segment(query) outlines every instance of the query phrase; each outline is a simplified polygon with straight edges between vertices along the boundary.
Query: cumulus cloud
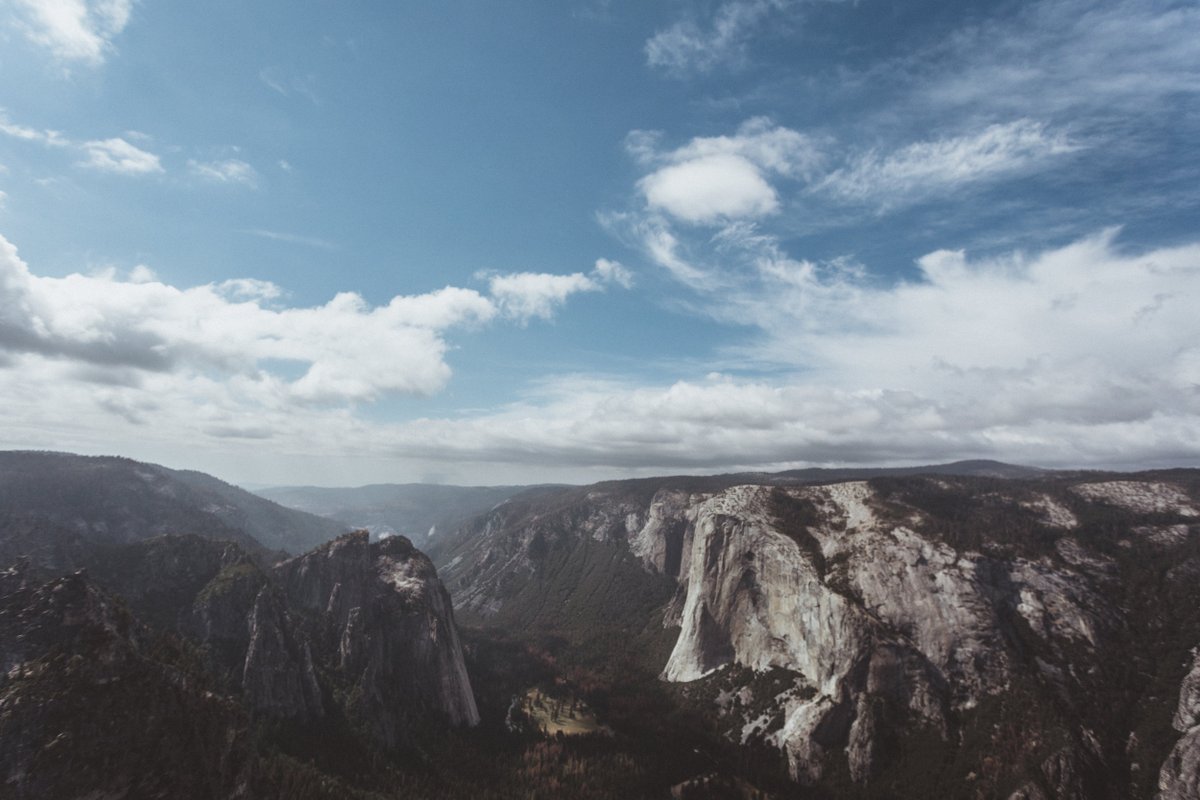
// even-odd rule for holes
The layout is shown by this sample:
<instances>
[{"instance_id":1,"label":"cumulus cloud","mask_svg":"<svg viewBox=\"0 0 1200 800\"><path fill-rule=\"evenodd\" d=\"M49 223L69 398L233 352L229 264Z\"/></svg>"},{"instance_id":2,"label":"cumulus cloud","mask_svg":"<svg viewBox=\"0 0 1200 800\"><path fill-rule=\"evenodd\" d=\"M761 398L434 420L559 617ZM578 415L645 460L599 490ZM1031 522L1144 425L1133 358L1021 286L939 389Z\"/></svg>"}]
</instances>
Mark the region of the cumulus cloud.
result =
<instances>
[{"instance_id":1,"label":"cumulus cloud","mask_svg":"<svg viewBox=\"0 0 1200 800\"><path fill-rule=\"evenodd\" d=\"M664 212L683 222L694 224L715 224L730 220L759 217L775 212L779 206L778 195L766 177L799 178L809 176L824 157L811 139L795 131L775 125L767 118L753 118L742 124L733 136L699 137L674 150L660 151L657 146L662 135L636 130L627 137L627 149L640 163L659 166L639 181L638 187L650 209Z\"/></svg>"},{"instance_id":2,"label":"cumulus cloud","mask_svg":"<svg viewBox=\"0 0 1200 800\"><path fill-rule=\"evenodd\" d=\"M887 154L874 150L852 157L848 165L829 174L814 187L818 191L827 191L839 199L854 202L877 202L887 207L917 201L932 193L1029 171L1054 158L1081 149L1061 131L1051 132L1044 123L1021 119L1009 123L991 125L976 133L913 143Z\"/></svg>"},{"instance_id":3,"label":"cumulus cloud","mask_svg":"<svg viewBox=\"0 0 1200 800\"><path fill-rule=\"evenodd\" d=\"M548 384L535 397L474 419L427 420L394 429L388 439L398 448L436 458L654 469L782 468L803 463L882 463L988 456L1051 465L1136 463L1143 460L1200 457L1200 344L1200 326L1189 301L1200 294L1200 244L1123 254L1112 230L1040 254L976 260L959 251L936 251L920 259L921 278L884 287L856 265L803 262L764 252L759 288L714 297L713 314L761 325L763 340L730 356L742 363L752 357L791 367L791 378L741 381L718 374L659 387L569 378Z\"/></svg>"},{"instance_id":4,"label":"cumulus cloud","mask_svg":"<svg viewBox=\"0 0 1200 800\"><path fill-rule=\"evenodd\" d=\"M164 172L159 157L141 149L121 138L103 139L84 142L81 147L86 157L82 165L102 171L121 174L140 175Z\"/></svg>"},{"instance_id":5,"label":"cumulus cloud","mask_svg":"<svg viewBox=\"0 0 1200 800\"><path fill-rule=\"evenodd\" d=\"M182 290L156 281L143 271L124 282L110 275L49 278L33 275L7 240L0 241L0 350L98 366L166 373L212 373L273 382L282 398L328 401L369 400L388 392L427 394L440 390L450 376L443 333L451 328L490 320L496 313L491 301L472 290L452 287L418 296L396 296L387 305L372 307L354 293L341 293L324 305L310 308L272 308L266 303L281 296L277 286L261 281L239 280ZM297 364L302 373L296 380L280 382L263 366L271 361Z\"/></svg>"},{"instance_id":6,"label":"cumulus cloud","mask_svg":"<svg viewBox=\"0 0 1200 800\"><path fill-rule=\"evenodd\" d=\"M497 306L504 315L523 324L534 318L549 319L570 295L582 292L594 292L603 290L609 284L616 284L628 288L632 283L632 274L617 262L599 258L591 274L577 273L562 275L539 273L519 273L491 276L489 280L489 291Z\"/></svg>"},{"instance_id":7,"label":"cumulus cloud","mask_svg":"<svg viewBox=\"0 0 1200 800\"><path fill-rule=\"evenodd\" d=\"M639 185L650 207L664 210L681 220L692 223L708 223L723 219L762 216L777 210L778 200L775 192L753 164L741 157L726 155L706 157L663 168L643 179Z\"/></svg>"},{"instance_id":8,"label":"cumulus cloud","mask_svg":"<svg viewBox=\"0 0 1200 800\"><path fill-rule=\"evenodd\" d=\"M226 159L212 162L202 162L194 160L189 160L188 165L193 174L205 180L217 183L230 184L239 184L244 186L253 187L257 186L259 177L257 172L250 164L238 159Z\"/></svg>"},{"instance_id":9,"label":"cumulus cloud","mask_svg":"<svg viewBox=\"0 0 1200 800\"><path fill-rule=\"evenodd\" d=\"M272 282L246 278L182 289L160 282L150 268L139 264L124 281L112 270L92 275L74 274L59 278L36 276L18 256L15 246L0 236L0 352L11 366L15 358L35 374L69 364L68 375L77 380L100 381L133 387L155 384L167 395L178 394L182 388L219 383L229 406L256 407L280 407L302 403L340 404L370 401L391 393L429 395L442 389L450 377L447 336L451 331L472 328L502 317L524 322L533 317L550 317L571 294L630 283L630 273L616 262L601 259L590 274L558 275L528 273L492 276L489 297L473 289L449 287L419 295L401 295L374 307L357 294L343 291L323 305L301 308L284 306L285 292Z\"/></svg>"},{"instance_id":10,"label":"cumulus cloud","mask_svg":"<svg viewBox=\"0 0 1200 800\"><path fill-rule=\"evenodd\" d=\"M13 0L13 5L18 14L17 24L30 41L49 50L52 55L63 62L96 66L102 63L112 50L112 40L123 31L128 23L134 0Z\"/></svg>"},{"instance_id":11,"label":"cumulus cloud","mask_svg":"<svg viewBox=\"0 0 1200 800\"><path fill-rule=\"evenodd\" d=\"M259 298L273 294L269 286L246 285L179 290L73 276L50 285L13 266L14 253L6 249L0 342L14 363L4 374L10 431L31 430L50 407L70 441L95 435L98 412L132 426L169 423L173 436L253 442L265 436L291 451L478 463L649 471L782 468L814 463L905 463L985 456L1043 465L1126 464L1200 458L1200 328L1189 301L1200 293L1200 244L1125 253L1111 230L1054 250L978 260L958 251L936 251L920 259L920 277L886 286L858 264L793 261L763 245L759 285L714 293L711 313L759 325L761 340L729 355L732 363L774 362L778 378L745 379L719 374L649 385L576 376L546 380L519 401L490 411L397 423L369 422L343 406L303 401L369 397L386 390L423 391L443 385L445 332L506 314L501 301L460 289L396 299L374 309L352 294L311 309L271 309ZM291 359L309 368L290 380L263 366L270 359ZM81 366L107 377L87 392L76 390ZM530 282L535 297L553 282ZM599 281L607 266L581 278ZM95 303L68 302L86 293ZM123 321L112 306L129 310Z\"/></svg>"}]
</instances>

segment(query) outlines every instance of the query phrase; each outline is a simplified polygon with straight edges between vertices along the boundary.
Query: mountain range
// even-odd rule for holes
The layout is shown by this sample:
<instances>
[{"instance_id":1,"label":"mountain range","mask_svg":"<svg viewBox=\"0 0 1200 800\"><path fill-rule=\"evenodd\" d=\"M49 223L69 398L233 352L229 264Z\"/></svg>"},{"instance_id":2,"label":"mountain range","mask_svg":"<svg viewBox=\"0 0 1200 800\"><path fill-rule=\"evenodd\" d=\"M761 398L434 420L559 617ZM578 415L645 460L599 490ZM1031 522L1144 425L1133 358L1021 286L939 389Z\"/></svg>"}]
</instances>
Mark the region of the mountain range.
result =
<instances>
[{"instance_id":1,"label":"mountain range","mask_svg":"<svg viewBox=\"0 0 1200 800\"><path fill-rule=\"evenodd\" d=\"M451 532L465 522L530 487L518 486L470 487L429 484L379 484L352 488L335 488L304 486L271 487L257 490L256 494L285 507L338 521L351 528L369 530L373 536L401 534L423 548L436 543L437 535Z\"/></svg>"},{"instance_id":2,"label":"mountain range","mask_svg":"<svg viewBox=\"0 0 1200 800\"><path fill-rule=\"evenodd\" d=\"M373 486L355 490L282 489L272 496L338 514L335 521L282 507L207 476L120 459L0 452L0 797L594 797L1003 798L1010 800L1200 797L1200 471L1052 472L982 461L906 469L826 470L611 481L590 486L478 487ZM425 557L400 530L438 526ZM382 526L347 534L347 524Z\"/></svg>"}]
</instances>

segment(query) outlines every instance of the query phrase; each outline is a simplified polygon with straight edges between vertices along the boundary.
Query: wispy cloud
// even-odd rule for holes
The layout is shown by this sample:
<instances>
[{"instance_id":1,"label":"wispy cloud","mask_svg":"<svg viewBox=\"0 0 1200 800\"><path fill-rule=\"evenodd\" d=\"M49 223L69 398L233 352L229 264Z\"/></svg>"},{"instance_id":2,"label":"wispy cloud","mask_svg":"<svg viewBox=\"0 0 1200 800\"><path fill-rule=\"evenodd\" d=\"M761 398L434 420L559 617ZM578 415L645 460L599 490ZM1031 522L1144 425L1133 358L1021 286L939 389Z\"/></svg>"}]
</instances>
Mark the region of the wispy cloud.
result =
<instances>
[{"instance_id":1,"label":"wispy cloud","mask_svg":"<svg viewBox=\"0 0 1200 800\"><path fill-rule=\"evenodd\" d=\"M887 154L873 150L850 157L848 165L827 175L812 188L828 192L838 199L858 203L876 203L885 208L920 201L932 193L950 191L968 185L1022 173L1041 166L1051 159L1082 149L1061 131L1051 132L1044 123L1023 119L1008 123L991 125L976 133L909 144Z\"/></svg>"},{"instance_id":2,"label":"wispy cloud","mask_svg":"<svg viewBox=\"0 0 1200 800\"><path fill-rule=\"evenodd\" d=\"M253 188L257 187L259 180L258 172L248 163L239 159L225 159L216 161L204 162L193 160L188 160L188 166L192 174L211 182L227 184L236 184Z\"/></svg>"},{"instance_id":3,"label":"wispy cloud","mask_svg":"<svg viewBox=\"0 0 1200 800\"><path fill-rule=\"evenodd\" d=\"M15 24L30 41L45 48L56 58L65 63L95 66L100 65L113 50L112 40L127 26L134 5L133 0L12 0L11 6L16 14Z\"/></svg>"},{"instance_id":4,"label":"wispy cloud","mask_svg":"<svg viewBox=\"0 0 1200 800\"><path fill-rule=\"evenodd\" d=\"M931 50L909 56L907 64L888 64L887 69L911 82L911 98L942 110L985 109L1001 114L1035 115L1044 118L1060 115L1098 115L1111 121L1115 112L1140 115L1181 95L1200 93L1200 63L1195 44L1200 38L1200 8L1193 3L1147 2L1120 0L1098 4L1084 0L1056 0L1023 5L1015 16L985 21L962 29Z\"/></svg>"},{"instance_id":5,"label":"wispy cloud","mask_svg":"<svg viewBox=\"0 0 1200 800\"><path fill-rule=\"evenodd\" d=\"M121 138L112 138L104 140L94 140L85 142L80 145L85 156L81 165L106 172L131 175L142 175L164 172L158 156L141 149Z\"/></svg>"},{"instance_id":6,"label":"wispy cloud","mask_svg":"<svg viewBox=\"0 0 1200 800\"><path fill-rule=\"evenodd\" d=\"M155 174L165 172L159 156L141 148L120 137L82 141L75 141L55 130L34 128L10 122L0 111L0 134L16 139L50 148L76 152L80 158L79 165L100 171L134 176ZM149 137L137 133L138 140L147 141Z\"/></svg>"},{"instance_id":7,"label":"wispy cloud","mask_svg":"<svg viewBox=\"0 0 1200 800\"><path fill-rule=\"evenodd\" d=\"M338 246L333 242L322 238L263 229L249 229L242 232L252 235L276 241L316 248L327 250L336 250Z\"/></svg>"},{"instance_id":8,"label":"wispy cloud","mask_svg":"<svg viewBox=\"0 0 1200 800\"><path fill-rule=\"evenodd\" d=\"M744 59L748 41L772 14L794 4L794 0L732 0L721 5L709 20L686 19L658 32L646 42L645 51L648 64L678 75L707 72L719 65L740 63Z\"/></svg>"},{"instance_id":9,"label":"wispy cloud","mask_svg":"<svg viewBox=\"0 0 1200 800\"><path fill-rule=\"evenodd\" d=\"M0 110L0 132L12 138L54 147L69 147L73 144L57 131L45 129L37 129L13 123Z\"/></svg>"},{"instance_id":10,"label":"wispy cloud","mask_svg":"<svg viewBox=\"0 0 1200 800\"><path fill-rule=\"evenodd\" d=\"M316 77L311 74L300 76L292 74L282 68L274 66L268 66L259 71L259 79L268 88L284 97L301 96L316 105L320 105L320 99L316 91Z\"/></svg>"}]
</instances>

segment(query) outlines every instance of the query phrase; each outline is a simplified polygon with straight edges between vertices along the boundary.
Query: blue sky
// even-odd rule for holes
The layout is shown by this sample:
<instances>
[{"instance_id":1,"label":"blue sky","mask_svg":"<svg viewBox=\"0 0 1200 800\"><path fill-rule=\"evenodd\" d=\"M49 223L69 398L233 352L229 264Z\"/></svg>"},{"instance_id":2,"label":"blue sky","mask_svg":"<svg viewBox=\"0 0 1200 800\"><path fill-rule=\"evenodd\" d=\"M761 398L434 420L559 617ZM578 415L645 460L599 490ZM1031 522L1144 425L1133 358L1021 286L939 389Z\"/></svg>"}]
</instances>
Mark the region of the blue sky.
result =
<instances>
[{"instance_id":1,"label":"blue sky","mask_svg":"<svg viewBox=\"0 0 1200 800\"><path fill-rule=\"evenodd\" d=\"M239 482L344 484L412 480L495 483L840 464L898 464L987 457L1051 466L1196 465L1200 450L1200 74L1200 7L1183 2L927 2L756 0L719 2L167 3L160 0L0 0L0 446L117 454L203 469Z\"/></svg>"}]
</instances>

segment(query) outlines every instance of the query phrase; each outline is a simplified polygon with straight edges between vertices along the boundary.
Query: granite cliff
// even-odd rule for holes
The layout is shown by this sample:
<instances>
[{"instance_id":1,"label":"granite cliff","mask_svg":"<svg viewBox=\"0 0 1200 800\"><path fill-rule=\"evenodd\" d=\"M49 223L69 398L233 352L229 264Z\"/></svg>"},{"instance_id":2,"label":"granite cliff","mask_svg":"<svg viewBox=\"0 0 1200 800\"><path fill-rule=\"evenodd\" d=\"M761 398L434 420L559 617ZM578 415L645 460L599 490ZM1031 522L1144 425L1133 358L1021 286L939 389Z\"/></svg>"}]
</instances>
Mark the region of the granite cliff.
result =
<instances>
[{"instance_id":1,"label":"granite cliff","mask_svg":"<svg viewBox=\"0 0 1200 800\"><path fill-rule=\"evenodd\" d=\"M119 797L352 797L330 774L290 759L288 749L308 759L321 755L334 772L353 769L359 753L396 753L416 745L420 732L477 724L478 717L449 601L430 561L400 537L371 544L364 532L346 535L306 555L263 569L236 544L192 536L167 536L87 551L87 569L64 576L26 556L0 574L0 796L19 798L92 796ZM299 784L315 787L307 796L289 792Z\"/></svg>"},{"instance_id":2,"label":"granite cliff","mask_svg":"<svg viewBox=\"0 0 1200 800\"><path fill-rule=\"evenodd\" d=\"M331 658L343 681L350 685L348 712L366 721L381 741L393 746L403 740L406 720L423 713L437 715L453 725L475 725L480 720L467 674L449 597L430 560L401 535L371 543L365 530L340 537L306 554L278 564L271 572L291 606L315 616L317 646Z\"/></svg>"},{"instance_id":3,"label":"granite cliff","mask_svg":"<svg viewBox=\"0 0 1200 800\"><path fill-rule=\"evenodd\" d=\"M1049 476L1008 480L943 475L891 477L817 485L712 486L712 481L611 484L515 500L487 515L445 552L442 571L463 613L477 620L524 625L514 609L539 609L526 620L569 634L571 599L538 606L527 599L530 586L558 587L547 571L573 562L559 553L604 553L614 577L629 581L628 561L636 562L646 587L668 582L674 590L651 614L676 635L660 676L711 700L731 739L779 748L796 780L851 796L885 796L890 786L928 786L959 796L1031 798L1102 798L1195 796L1199 728L1195 714L1195 673L1183 680L1200 633L1196 577L1200 569L1200 509L1194 472L1132 476ZM918 762L935 777L906 774Z\"/></svg>"}]
</instances>

